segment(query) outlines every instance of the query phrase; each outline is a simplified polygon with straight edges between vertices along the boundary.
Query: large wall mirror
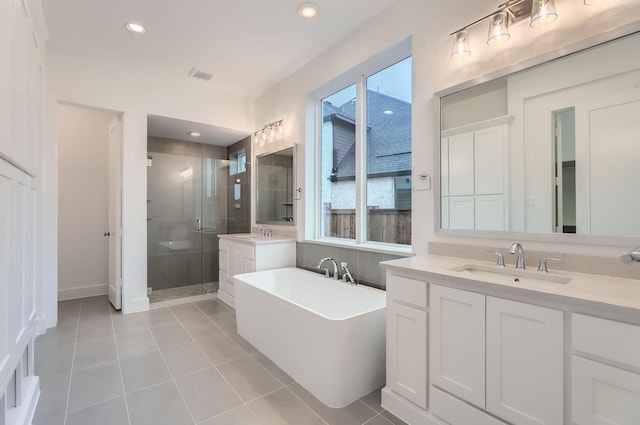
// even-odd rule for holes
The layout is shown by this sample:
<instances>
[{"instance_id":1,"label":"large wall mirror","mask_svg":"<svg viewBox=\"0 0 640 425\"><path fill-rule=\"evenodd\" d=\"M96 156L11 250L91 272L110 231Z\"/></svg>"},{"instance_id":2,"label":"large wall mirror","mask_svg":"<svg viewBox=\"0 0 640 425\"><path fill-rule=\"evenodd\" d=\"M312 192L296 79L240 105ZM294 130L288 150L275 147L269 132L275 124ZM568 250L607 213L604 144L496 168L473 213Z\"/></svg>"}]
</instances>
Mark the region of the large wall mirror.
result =
<instances>
[{"instance_id":1,"label":"large wall mirror","mask_svg":"<svg viewBox=\"0 0 640 425\"><path fill-rule=\"evenodd\" d=\"M256 178L256 223L261 224L295 225L295 173L295 146L275 152L264 154L257 157Z\"/></svg>"},{"instance_id":2,"label":"large wall mirror","mask_svg":"<svg viewBox=\"0 0 640 425\"><path fill-rule=\"evenodd\" d=\"M631 35L474 87L441 98L441 228L450 230L472 230L640 237L640 53L640 33Z\"/></svg>"}]
</instances>

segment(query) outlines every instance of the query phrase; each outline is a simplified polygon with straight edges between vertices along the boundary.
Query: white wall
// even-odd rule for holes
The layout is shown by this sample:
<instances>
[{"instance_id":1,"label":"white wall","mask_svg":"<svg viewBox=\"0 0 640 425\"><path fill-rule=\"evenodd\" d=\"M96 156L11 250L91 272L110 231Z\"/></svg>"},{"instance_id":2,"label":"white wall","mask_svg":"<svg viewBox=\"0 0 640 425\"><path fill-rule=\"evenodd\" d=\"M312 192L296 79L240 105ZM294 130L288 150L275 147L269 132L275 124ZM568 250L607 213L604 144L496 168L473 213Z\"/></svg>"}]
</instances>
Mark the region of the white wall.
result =
<instances>
[{"instance_id":1,"label":"white wall","mask_svg":"<svg viewBox=\"0 0 640 425\"><path fill-rule=\"evenodd\" d=\"M552 56L558 56L562 48L571 50L574 45L594 36L606 37L610 29L632 24L640 20L640 6L637 1L624 0L588 7L578 1L558 0L557 9L560 17L554 24L545 28L532 29L525 21L511 27L511 41L501 46L486 46L486 26L478 25L470 30L472 56L461 62L450 59L452 41L451 32L495 9L496 4L489 0L476 1L456 0L438 3L437 9L429 2L422 0L404 0L398 2L333 48L322 53L310 63L257 99L255 127L285 116L287 143L296 142L300 144L298 151L298 165L308 156L312 157L314 130L304 126L306 120L313 117L307 95L376 54L411 36L413 53L413 149L414 181L419 180L414 176L422 171L432 175L434 188L440 185L436 164L436 145L439 140L439 97L433 94L453 86L463 86L468 80L506 75L506 69L522 64L537 63ZM413 235L413 251L418 254L426 254L428 241L438 239L435 215L437 205L435 191L413 191L413 215L421 218L412 223ZM313 167L299 165L296 171L309 196L313 188ZM298 208L298 234L303 239L305 221L314 215L303 210L311 204L307 203Z\"/></svg>"},{"instance_id":2,"label":"white wall","mask_svg":"<svg viewBox=\"0 0 640 425\"><path fill-rule=\"evenodd\" d=\"M241 98L218 92L215 86L181 76L172 80L160 79L150 70L123 67L107 62L71 55L48 48L46 57L45 138L44 158L45 166L43 190L46 194L43 208L50 213L44 220L50 224L57 208L57 194L59 189L56 182L57 168L57 129L56 116L57 104L61 102L121 112L123 116L123 310L126 313L149 309L146 291L146 169L147 113L225 127L248 132L253 131L253 115L251 103L248 99ZM48 233L44 235L45 250L49 256L57 251L57 235L54 229L48 229ZM48 263L42 273L49 275L56 273L54 264ZM50 277L46 285L58 285Z\"/></svg>"},{"instance_id":3,"label":"white wall","mask_svg":"<svg viewBox=\"0 0 640 425\"><path fill-rule=\"evenodd\" d=\"M115 117L116 113L98 111L62 105L58 107L58 185L58 287L59 300L106 294L108 287L108 239L102 235L108 230L108 125Z\"/></svg>"}]
</instances>

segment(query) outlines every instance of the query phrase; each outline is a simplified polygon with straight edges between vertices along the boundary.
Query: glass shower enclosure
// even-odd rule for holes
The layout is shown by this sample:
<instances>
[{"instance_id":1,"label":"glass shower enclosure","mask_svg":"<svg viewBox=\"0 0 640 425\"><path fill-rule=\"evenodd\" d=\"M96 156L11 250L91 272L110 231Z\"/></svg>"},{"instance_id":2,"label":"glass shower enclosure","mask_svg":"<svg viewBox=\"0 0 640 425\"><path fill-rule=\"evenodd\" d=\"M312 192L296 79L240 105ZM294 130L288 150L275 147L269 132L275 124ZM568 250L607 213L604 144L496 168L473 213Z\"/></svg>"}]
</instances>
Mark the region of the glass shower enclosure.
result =
<instances>
[{"instance_id":1,"label":"glass shower enclosure","mask_svg":"<svg viewBox=\"0 0 640 425\"><path fill-rule=\"evenodd\" d=\"M147 166L147 228L148 276L147 289L151 302L218 291L218 233L226 233L228 160L164 153L149 152Z\"/></svg>"}]
</instances>

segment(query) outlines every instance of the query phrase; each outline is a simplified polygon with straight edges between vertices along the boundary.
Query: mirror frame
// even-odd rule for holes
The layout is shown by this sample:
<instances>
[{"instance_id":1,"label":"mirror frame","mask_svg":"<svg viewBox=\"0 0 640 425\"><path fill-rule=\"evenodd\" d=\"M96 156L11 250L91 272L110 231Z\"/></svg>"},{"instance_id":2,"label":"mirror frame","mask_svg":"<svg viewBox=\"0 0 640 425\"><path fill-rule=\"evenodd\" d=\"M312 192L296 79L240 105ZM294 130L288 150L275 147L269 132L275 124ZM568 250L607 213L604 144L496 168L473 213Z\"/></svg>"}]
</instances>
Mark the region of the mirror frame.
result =
<instances>
[{"instance_id":1,"label":"mirror frame","mask_svg":"<svg viewBox=\"0 0 640 425\"><path fill-rule=\"evenodd\" d=\"M255 164L255 214L254 221L256 225L275 225L291 227L296 227L296 215L297 211L296 202L297 178L296 171L297 161L296 154L297 156L296 143L280 146L272 150L266 151L256 155ZM258 217L259 203L260 202L259 185L259 159L271 155L284 151L292 148L292 158L293 162L292 171L292 213L293 219L291 222L277 221L259 221Z\"/></svg>"},{"instance_id":2,"label":"mirror frame","mask_svg":"<svg viewBox=\"0 0 640 425\"><path fill-rule=\"evenodd\" d=\"M540 233L512 231L465 230L445 229L441 227L442 214L441 197L441 142L441 99L448 95L522 71L526 70L545 63L627 36L640 32L640 21L593 36L561 48L555 49L527 60L438 91L434 93L438 106L435 115L437 120L436 125L437 132L434 144L434 160L435 164L434 173L434 235L441 237L449 237L498 240L508 239L512 240L572 244L586 244L602 246L630 246L636 244L640 241L640 236L611 236L553 233Z\"/></svg>"}]
</instances>

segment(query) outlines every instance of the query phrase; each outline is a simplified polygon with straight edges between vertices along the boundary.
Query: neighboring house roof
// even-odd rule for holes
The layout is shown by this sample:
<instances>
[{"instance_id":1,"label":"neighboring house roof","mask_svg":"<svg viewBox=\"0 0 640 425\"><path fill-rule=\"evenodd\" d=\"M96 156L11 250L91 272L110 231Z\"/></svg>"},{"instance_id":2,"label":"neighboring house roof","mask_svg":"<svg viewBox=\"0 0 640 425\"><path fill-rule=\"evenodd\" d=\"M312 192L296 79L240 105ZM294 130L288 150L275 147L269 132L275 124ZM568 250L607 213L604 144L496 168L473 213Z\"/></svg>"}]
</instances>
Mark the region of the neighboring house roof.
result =
<instances>
[{"instance_id":1,"label":"neighboring house roof","mask_svg":"<svg viewBox=\"0 0 640 425\"><path fill-rule=\"evenodd\" d=\"M392 175L406 175L411 173L411 104L393 97L369 90L367 94L367 111L368 115L367 126L367 170L369 177L378 177ZM355 102L350 101L339 107L324 101L323 108L323 116L324 122L330 120L334 127L334 137L339 130L342 135L349 130L349 140L346 147L344 141L337 146L334 160L335 180L353 179L355 175ZM390 115L384 114L386 110L394 112Z\"/></svg>"}]
</instances>

